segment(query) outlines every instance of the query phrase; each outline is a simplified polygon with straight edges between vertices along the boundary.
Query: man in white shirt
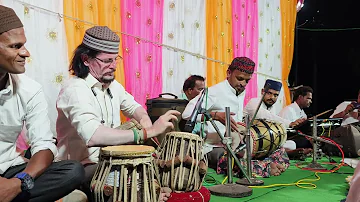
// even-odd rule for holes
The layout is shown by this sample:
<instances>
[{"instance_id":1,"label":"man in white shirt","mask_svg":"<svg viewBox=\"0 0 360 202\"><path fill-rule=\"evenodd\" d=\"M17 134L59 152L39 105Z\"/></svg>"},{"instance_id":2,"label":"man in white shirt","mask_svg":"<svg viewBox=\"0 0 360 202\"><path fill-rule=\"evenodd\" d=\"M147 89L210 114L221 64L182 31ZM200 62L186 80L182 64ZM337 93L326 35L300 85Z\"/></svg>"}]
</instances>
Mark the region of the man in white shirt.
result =
<instances>
[{"instance_id":1,"label":"man in white shirt","mask_svg":"<svg viewBox=\"0 0 360 202\"><path fill-rule=\"evenodd\" d=\"M292 122L297 120L300 119L307 119L307 116L303 109L310 107L310 106L312 102L312 97L313 91L311 87L307 86L304 86L297 89L294 94L294 102L286 107L280 111L279 116L283 118ZM296 144L296 148L312 148L312 145L309 140L308 140L302 136L301 136L295 135L297 136L288 136L288 139L292 139Z\"/></svg>"},{"instance_id":2,"label":"man in white shirt","mask_svg":"<svg viewBox=\"0 0 360 202\"><path fill-rule=\"evenodd\" d=\"M177 120L176 116L181 114L177 111L171 110L162 116L152 125L151 121L145 109L134 100L133 96L126 92L123 86L114 79L114 74L117 61L121 59L118 53L120 39L118 35L105 26L96 26L86 30L82 44L79 45L75 51L70 66L72 72L75 76L65 84L59 94L57 102L58 117L56 125L58 140L59 158L63 160L68 159L76 160L82 163L85 168L85 178L84 191L89 196L90 181L93 176L99 160L99 156L100 146L117 145L131 143L139 144L143 142L148 138L153 138L160 134L170 130L174 127L170 120ZM143 126L144 130L122 130L116 129L120 124L120 110L129 118L133 118Z\"/></svg>"},{"instance_id":3,"label":"man in white shirt","mask_svg":"<svg viewBox=\"0 0 360 202\"><path fill-rule=\"evenodd\" d=\"M225 133L225 107L230 107L231 115L231 127L233 131L238 131L237 122L242 122L242 110L244 99L244 91L246 86L251 78L254 71L255 63L250 59L246 57L237 57L232 62L227 71L227 79L213 86L208 89L208 94L203 100L202 107L208 111L214 120L223 136ZM205 128L206 138L205 137L204 153L210 152L216 147L222 147L221 139L213 127L210 122L206 122ZM200 96L199 94L198 96L191 100L185 109L181 117L186 120L190 119L190 117ZM215 149L214 152L209 154L209 167L215 167L220 156L225 149L221 148L219 149ZM233 149L237 148L240 142L240 135L235 132L232 137L233 141L232 146ZM200 122L204 120L202 115L199 115L197 121Z\"/></svg>"},{"instance_id":4,"label":"man in white shirt","mask_svg":"<svg viewBox=\"0 0 360 202\"><path fill-rule=\"evenodd\" d=\"M50 122L48 116L47 103L40 84L24 75L25 69L25 59L31 55L25 47L26 39L24 32L23 25L12 9L0 5L0 201L55 201L70 193L80 185L84 176L84 170L80 163L73 161L66 161L53 163L54 157L57 153L57 151L50 128ZM32 157L28 159L23 158L20 153L16 151L16 141L24 125L27 130L27 136L31 145L31 150Z\"/></svg>"},{"instance_id":5,"label":"man in white shirt","mask_svg":"<svg viewBox=\"0 0 360 202\"><path fill-rule=\"evenodd\" d=\"M358 125L360 120L360 113L359 109L360 97L360 91L359 89L358 95L357 102L353 102L345 101L338 105L335 110L333 114L329 117L332 118L343 118L342 122L342 126L348 125L349 124Z\"/></svg>"},{"instance_id":6,"label":"man in white shirt","mask_svg":"<svg viewBox=\"0 0 360 202\"><path fill-rule=\"evenodd\" d=\"M292 121L285 119L277 115L272 106L276 103L282 86L281 82L275 81L270 79L266 79L264 87L262 90L263 99L259 98L252 98L247 104L244 109L244 117L249 116L250 120L252 119L255 114L258 105L261 101L261 104L257 114L256 115L256 119L261 119L282 124L285 128L290 127L295 127L301 123L306 119L299 119ZM263 173L268 173L272 175L279 175L286 170L289 165L289 159L285 151L284 147L294 149L296 149L295 142L291 141L286 141L285 145L276 145L282 147L274 152L267 158L271 159L275 159L269 162L269 165L265 164L265 167L260 163L254 166L263 168ZM281 161L274 158L272 157L280 157ZM266 87L269 89L266 91ZM268 170L270 166L270 172Z\"/></svg>"}]
</instances>

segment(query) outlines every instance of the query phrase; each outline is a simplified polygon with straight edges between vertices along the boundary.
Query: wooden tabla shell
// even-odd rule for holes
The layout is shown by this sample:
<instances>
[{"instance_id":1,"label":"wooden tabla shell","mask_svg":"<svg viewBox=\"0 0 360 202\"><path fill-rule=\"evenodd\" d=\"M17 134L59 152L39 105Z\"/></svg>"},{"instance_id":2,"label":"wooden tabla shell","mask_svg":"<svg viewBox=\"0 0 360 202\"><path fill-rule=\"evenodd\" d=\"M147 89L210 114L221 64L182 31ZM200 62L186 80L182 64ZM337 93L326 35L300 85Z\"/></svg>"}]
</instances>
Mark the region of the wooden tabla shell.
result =
<instances>
[{"instance_id":1,"label":"wooden tabla shell","mask_svg":"<svg viewBox=\"0 0 360 202\"><path fill-rule=\"evenodd\" d=\"M165 138L161 145L157 150L157 156L156 163L159 169L160 183L162 187L168 187L175 191L184 191L188 192L192 191L196 191L200 189L207 170L207 161L204 157L202 150L203 150L203 139L198 135L182 132L171 132L166 134Z\"/></svg>"},{"instance_id":2,"label":"wooden tabla shell","mask_svg":"<svg viewBox=\"0 0 360 202\"><path fill-rule=\"evenodd\" d=\"M156 187L155 178L157 175L154 168L154 159L152 155L155 150L153 147L140 145L123 145L119 146L115 146L105 147L101 149L100 160L96 171L91 183L91 186L94 192L95 200L97 202L105 202L105 196L112 197L112 201L137 202L157 202L158 198L156 191Z\"/></svg>"},{"instance_id":3,"label":"wooden tabla shell","mask_svg":"<svg viewBox=\"0 0 360 202\"><path fill-rule=\"evenodd\" d=\"M282 124L267 121L263 120L255 120L250 130L251 137L250 140L251 141L250 146L252 153L253 159L261 159L269 156L273 152L282 146L285 142L287 138L287 133L285 129Z\"/></svg>"}]
</instances>

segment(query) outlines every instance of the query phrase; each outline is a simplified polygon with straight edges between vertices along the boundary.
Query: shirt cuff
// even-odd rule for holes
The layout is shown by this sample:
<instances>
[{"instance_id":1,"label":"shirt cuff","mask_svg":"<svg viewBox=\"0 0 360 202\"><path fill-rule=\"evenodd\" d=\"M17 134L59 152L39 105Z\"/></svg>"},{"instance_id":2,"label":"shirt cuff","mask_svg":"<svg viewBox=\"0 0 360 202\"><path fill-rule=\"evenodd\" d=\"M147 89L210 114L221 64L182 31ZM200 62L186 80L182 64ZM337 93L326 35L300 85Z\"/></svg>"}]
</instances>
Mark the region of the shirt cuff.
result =
<instances>
[{"instance_id":1,"label":"shirt cuff","mask_svg":"<svg viewBox=\"0 0 360 202\"><path fill-rule=\"evenodd\" d=\"M32 145L31 146L31 154L32 156L36 154L36 153L40 151L49 149L53 154L55 159L56 155L57 157L58 151L56 145L54 144L55 142L55 140L50 140L46 141L37 141L36 144Z\"/></svg>"}]
</instances>

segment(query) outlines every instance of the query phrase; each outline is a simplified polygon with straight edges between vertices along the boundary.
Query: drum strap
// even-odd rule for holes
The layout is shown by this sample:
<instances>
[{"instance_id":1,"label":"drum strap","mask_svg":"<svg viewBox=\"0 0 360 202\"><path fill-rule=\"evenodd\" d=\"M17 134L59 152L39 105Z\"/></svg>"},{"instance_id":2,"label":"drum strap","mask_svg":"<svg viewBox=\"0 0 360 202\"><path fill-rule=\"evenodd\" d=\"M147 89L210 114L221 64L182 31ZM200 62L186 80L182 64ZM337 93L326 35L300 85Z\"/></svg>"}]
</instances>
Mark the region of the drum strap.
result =
<instances>
[{"instance_id":1,"label":"drum strap","mask_svg":"<svg viewBox=\"0 0 360 202\"><path fill-rule=\"evenodd\" d=\"M267 129L270 135L270 140L269 140L271 143L269 147L268 154L269 155L270 155L270 151L272 151L272 148L274 144L274 135L273 131L268 124L268 123L262 120L261 121Z\"/></svg>"}]
</instances>

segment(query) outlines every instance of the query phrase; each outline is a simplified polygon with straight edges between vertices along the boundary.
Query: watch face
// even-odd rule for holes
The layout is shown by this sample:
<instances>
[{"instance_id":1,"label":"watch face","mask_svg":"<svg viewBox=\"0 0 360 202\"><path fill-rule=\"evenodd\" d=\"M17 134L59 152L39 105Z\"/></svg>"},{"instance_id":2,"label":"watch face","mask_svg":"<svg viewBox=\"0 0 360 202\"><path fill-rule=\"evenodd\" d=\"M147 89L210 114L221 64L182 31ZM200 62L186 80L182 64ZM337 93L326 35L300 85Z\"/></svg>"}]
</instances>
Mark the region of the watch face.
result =
<instances>
[{"instance_id":1,"label":"watch face","mask_svg":"<svg viewBox=\"0 0 360 202\"><path fill-rule=\"evenodd\" d=\"M32 178L28 175L29 176L24 177L24 181L23 181L25 185L27 190L29 190L33 188L34 186L34 182Z\"/></svg>"}]
</instances>

